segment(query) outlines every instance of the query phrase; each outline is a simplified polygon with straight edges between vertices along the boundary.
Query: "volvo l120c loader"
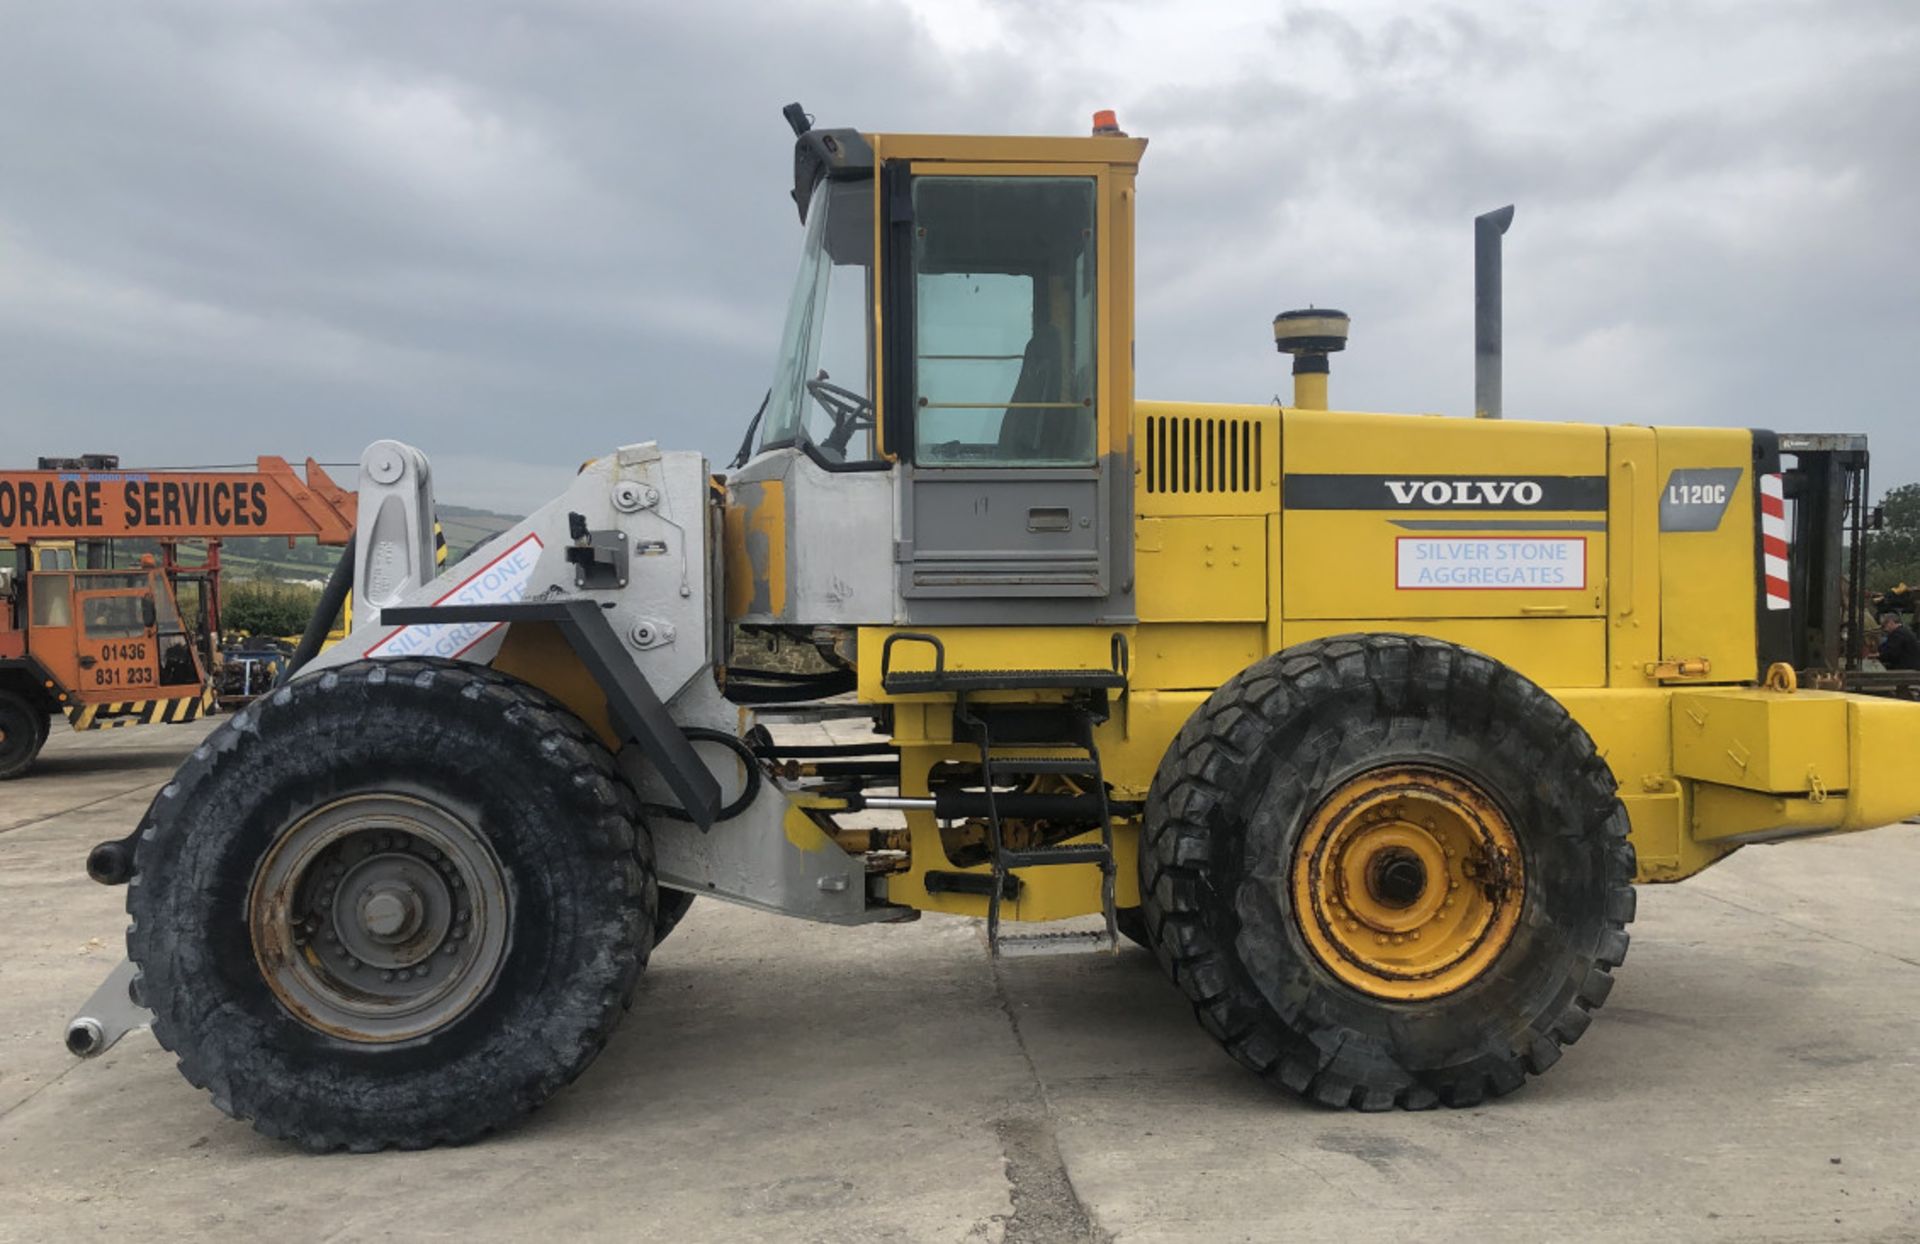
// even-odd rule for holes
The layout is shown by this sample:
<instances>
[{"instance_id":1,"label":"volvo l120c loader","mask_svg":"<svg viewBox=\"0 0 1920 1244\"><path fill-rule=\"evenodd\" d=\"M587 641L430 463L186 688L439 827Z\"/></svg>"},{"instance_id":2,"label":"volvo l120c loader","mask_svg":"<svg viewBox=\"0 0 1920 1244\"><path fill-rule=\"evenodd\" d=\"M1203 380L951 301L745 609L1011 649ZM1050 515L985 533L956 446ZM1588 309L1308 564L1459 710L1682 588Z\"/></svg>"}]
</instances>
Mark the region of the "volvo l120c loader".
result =
<instances>
[{"instance_id":1,"label":"volvo l120c loader","mask_svg":"<svg viewBox=\"0 0 1920 1244\"><path fill-rule=\"evenodd\" d=\"M352 634L206 737L127 839L96 847L89 871L128 888L129 958L71 1024L69 1045L90 1054L143 1022L221 1109L311 1148L413 1146L473 1138L535 1107L590 1063L630 1001L649 954L698 896L837 925L908 921L928 912L980 919L995 956L1147 945L1216 1039L1261 1078L1325 1104L1369 1109L1473 1104L1547 1070L1588 1027L1626 953L1637 882L1685 879L1746 844L1864 829L1920 813L1920 775L1909 755L1920 706L1818 690L1808 675L1833 654L1838 531L1793 531L1828 513L1855 439L1722 428L1609 427L1498 418L1495 287L1483 290L1483 419L1329 411L1328 356L1345 345L1347 317L1327 310L1282 314L1273 327L1297 377L1291 404L1209 405L1135 400L1133 378L1135 180L1146 144L1100 117L1092 137L936 137L819 129L792 107L803 255L768 398L737 467L722 478L701 454L637 442L592 459L563 494L453 568L435 575L427 460L393 441L372 445L360 471L356 536L322 614L352 586ZM779 721L828 715L871 720L872 743L796 747ZM1507 218L1481 222L1489 268Z\"/></svg>"}]
</instances>

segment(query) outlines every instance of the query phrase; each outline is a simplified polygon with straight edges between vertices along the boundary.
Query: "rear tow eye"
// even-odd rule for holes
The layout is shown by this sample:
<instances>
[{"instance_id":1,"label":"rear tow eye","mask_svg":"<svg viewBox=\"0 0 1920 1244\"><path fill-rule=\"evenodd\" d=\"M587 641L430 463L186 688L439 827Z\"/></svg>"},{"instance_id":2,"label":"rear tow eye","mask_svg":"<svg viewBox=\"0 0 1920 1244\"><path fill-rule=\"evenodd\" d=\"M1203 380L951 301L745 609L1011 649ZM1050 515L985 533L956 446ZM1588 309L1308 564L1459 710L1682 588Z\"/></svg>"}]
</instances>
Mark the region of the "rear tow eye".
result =
<instances>
[{"instance_id":1,"label":"rear tow eye","mask_svg":"<svg viewBox=\"0 0 1920 1244\"><path fill-rule=\"evenodd\" d=\"M104 1054L130 1032L150 1026L152 1014L135 999L134 992L137 970L131 961L123 958L66 1026L65 1043L70 1052L80 1058L94 1058Z\"/></svg>"}]
</instances>

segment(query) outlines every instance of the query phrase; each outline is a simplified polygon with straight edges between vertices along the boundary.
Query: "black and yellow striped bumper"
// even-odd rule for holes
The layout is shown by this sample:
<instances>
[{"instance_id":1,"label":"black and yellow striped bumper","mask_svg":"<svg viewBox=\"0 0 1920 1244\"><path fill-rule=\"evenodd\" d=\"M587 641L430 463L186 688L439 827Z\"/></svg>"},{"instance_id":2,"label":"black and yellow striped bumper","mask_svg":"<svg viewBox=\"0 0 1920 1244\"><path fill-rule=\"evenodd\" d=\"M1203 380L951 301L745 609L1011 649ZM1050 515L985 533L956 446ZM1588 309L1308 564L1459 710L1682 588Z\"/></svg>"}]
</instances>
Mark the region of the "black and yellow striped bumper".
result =
<instances>
[{"instance_id":1,"label":"black and yellow striped bumper","mask_svg":"<svg viewBox=\"0 0 1920 1244\"><path fill-rule=\"evenodd\" d=\"M100 729L139 724L174 723L190 722L212 713L216 697L211 686L200 688L198 693L174 697L69 705L64 712L74 730Z\"/></svg>"}]
</instances>

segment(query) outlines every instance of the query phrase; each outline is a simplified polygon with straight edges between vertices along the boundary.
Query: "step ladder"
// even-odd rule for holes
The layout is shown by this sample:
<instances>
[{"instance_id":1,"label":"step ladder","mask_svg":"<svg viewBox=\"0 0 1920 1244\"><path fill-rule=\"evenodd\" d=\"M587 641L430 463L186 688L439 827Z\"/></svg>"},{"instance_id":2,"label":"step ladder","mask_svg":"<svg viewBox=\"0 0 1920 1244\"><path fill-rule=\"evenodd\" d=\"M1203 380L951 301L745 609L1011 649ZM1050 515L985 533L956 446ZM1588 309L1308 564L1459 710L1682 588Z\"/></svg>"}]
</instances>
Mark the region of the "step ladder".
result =
<instances>
[{"instance_id":1,"label":"step ladder","mask_svg":"<svg viewBox=\"0 0 1920 1244\"><path fill-rule=\"evenodd\" d=\"M987 929L990 953L995 957L1117 950L1118 940L1115 907L1116 870L1111 812L1094 732L1098 719L1088 705L1073 703L1041 706L972 704L964 691L957 695L955 722L978 744L992 875L988 896ZM1041 775L1058 775L1080 779L1097 800L1100 841L1017 849L1006 847L996 788L1001 782ZM1010 934L1000 932L1001 906L1012 870L1095 863L1101 871L1102 929ZM1012 757L997 749L1010 745L1073 748L1082 754L1074 757ZM1035 721L1056 720L1061 728L1016 731L1017 738L1004 737L1017 713L1030 728Z\"/></svg>"},{"instance_id":2,"label":"step ladder","mask_svg":"<svg viewBox=\"0 0 1920 1244\"><path fill-rule=\"evenodd\" d=\"M953 693L956 741L963 731L978 746L991 866L987 926L990 954L996 957L1118 950L1115 901L1116 874L1111 807L1094 732L1107 716L1107 696L1126 687L1128 660L1124 636L1114 633L1111 669L1031 669L947 670L945 646L936 635L903 631L890 634L882 649L881 684L889 694ZM1100 835L1098 842L1012 850L1006 846L997 788L1003 780L1054 774L1082 779L1094 799ZM1100 867L1103 930L1000 934L1001 905L1008 891L1017 889L1016 869L1091 864ZM900 643L930 646L934 662L931 670L892 670L893 650ZM975 692L1048 691L1067 693L1063 703L974 702ZM1078 751L1077 757L1029 757L1004 753L1006 747Z\"/></svg>"}]
</instances>

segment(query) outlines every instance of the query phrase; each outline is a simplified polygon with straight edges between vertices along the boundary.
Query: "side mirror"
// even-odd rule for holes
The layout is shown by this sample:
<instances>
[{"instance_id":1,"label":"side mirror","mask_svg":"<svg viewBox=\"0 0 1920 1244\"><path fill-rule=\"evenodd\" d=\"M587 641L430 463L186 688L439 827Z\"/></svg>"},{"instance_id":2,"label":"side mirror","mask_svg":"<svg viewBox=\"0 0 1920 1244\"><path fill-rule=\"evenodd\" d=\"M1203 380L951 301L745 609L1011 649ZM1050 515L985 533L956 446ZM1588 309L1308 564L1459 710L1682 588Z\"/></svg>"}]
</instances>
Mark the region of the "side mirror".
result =
<instances>
[{"instance_id":1,"label":"side mirror","mask_svg":"<svg viewBox=\"0 0 1920 1244\"><path fill-rule=\"evenodd\" d=\"M1874 506L1868 512L1865 526L1867 531L1880 531L1884 529L1885 514L1883 506Z\"/></svg>"},{"instance_id":2,"label":"side mirror","mask_svg":"<svg viewBox=\"0 0 1920 1244\"><path fill-rule=\"evenodd\" d=\"M144 626L148 629L154 629L157 624L157 613L154 601L151 596L141 597L141 613Z\"/></svg>"}]
</instances>

